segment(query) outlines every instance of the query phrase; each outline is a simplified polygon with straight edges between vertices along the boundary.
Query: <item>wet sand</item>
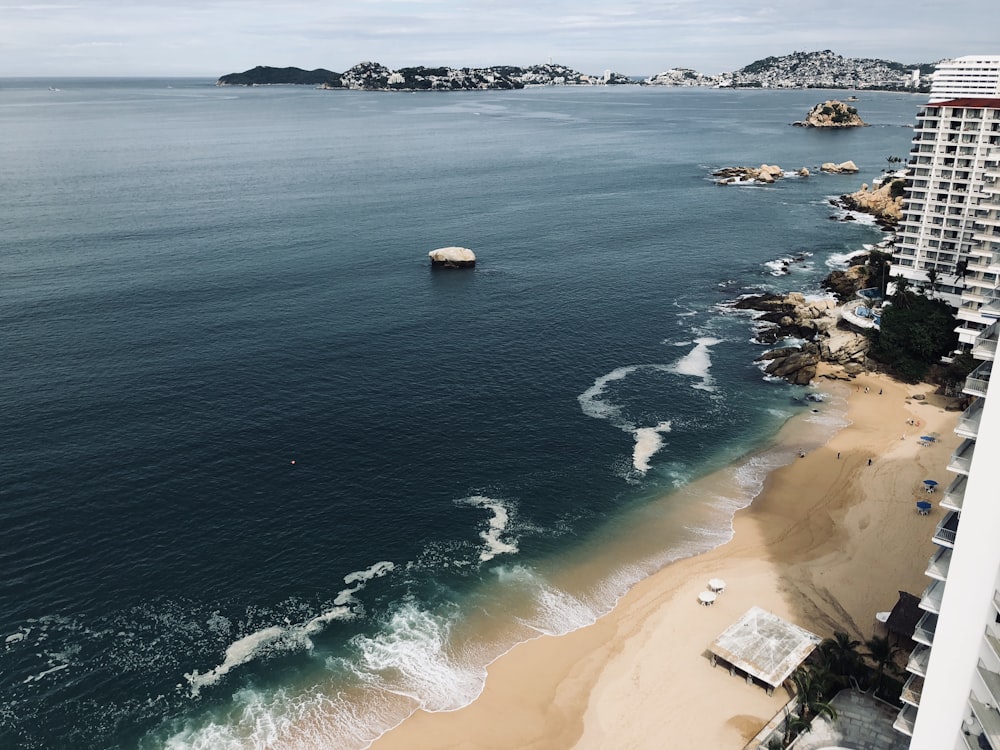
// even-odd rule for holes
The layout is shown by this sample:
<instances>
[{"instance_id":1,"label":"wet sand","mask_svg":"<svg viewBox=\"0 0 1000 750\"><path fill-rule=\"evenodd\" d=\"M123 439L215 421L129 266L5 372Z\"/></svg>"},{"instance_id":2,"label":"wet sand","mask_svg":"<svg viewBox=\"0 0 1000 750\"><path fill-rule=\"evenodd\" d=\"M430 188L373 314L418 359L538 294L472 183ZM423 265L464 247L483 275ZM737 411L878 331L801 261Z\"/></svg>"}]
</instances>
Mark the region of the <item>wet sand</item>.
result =
<instances>
[{"instance_id":1,"label":"wet sand","mask_svg":"<svg viewBox=\"0 0 1000 750\"><path fill-rule=\"evenodd\" d=\"M876 612L892 609L900 589L919 595L928 581L922 574L934 549L929 537L944 512L935 505L929 516L917 515L914 501L925 498L921 480L934 477L944 486L950 478L944 468L959 439L951 430L958 419L926 385L908 386L879 375L862 376L848 384L848 425L828 442L770 475L760 496L734 518L734 539L710 552L673 563L633 587L612 612L593 625L560 637L543 637L519 645L491 665L483 695L468 708L446 713L419 712L373 744L375 750L450 748L712 748L739 750L779 711L789 695L781 688L772 695L710 664L706 652L713 639L755 604L825 637L841 629L862 640L882 631L873 618ZM699 606L697 597L710 578L725 578L728 587L712 607ZM928 447L920 446L919 436L930 434L940 438ZM924 402L908 398L914 394L926 394Z\"/></svg>"}]
</instances>

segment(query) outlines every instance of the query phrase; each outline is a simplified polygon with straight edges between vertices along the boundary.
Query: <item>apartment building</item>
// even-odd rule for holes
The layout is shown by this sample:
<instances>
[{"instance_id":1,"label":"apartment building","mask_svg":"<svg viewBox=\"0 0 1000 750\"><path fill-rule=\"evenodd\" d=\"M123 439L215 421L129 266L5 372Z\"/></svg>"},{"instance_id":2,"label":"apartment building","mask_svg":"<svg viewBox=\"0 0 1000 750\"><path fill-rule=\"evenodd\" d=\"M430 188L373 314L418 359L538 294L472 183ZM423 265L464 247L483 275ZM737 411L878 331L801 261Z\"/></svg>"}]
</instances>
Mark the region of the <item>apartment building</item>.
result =
<instances>
[{"instance_id":1,"label":"apartment building","mask_svg":"<svg viewBox=\"0 0 1000 750\"><path fill-rule=\"evenodd\" d=\"M989 202L996 186L996 170L1000 157L1000 55L963 57L940 64L933 76L929 101L918 112L908 164L907 191L893 258L893 273L920 285L933 284L939 296L957 308L959 342L969 346L990 322L981 309L993 300L997 283L996 269L991 270L990 236L1000 239L1000 227L990 221L981 205Z\"/></svg>"},{"instance_id":2,"label":"apartment building","mask_svg":"<svg viewBox=\"0 0 1000 750\"><path fill-rule=\"evenodd\" d=\"M950 458L948 470L956 475L937 504L945 511L932 537L937 549L925 569L930 582L919 603L925 612L912 635L917 644L907 664L908 678L902 694L903 707L894 725L896 729L912 737L909 750L1000 750L1000 506L1000 386L991 386L991 374L997 350L1000 310L994 290L1000 269L1000 171L994 146L992 157L984 156L981 176L969 182L968 194L977 198L962 232L968 258L975 259L978 286L969 285L978 296L975 334L967 334L972 354L979 364L966 380L964 391L974 400L960 418L955 431L965 439ZM921 118L955 119L960 109L959 122L999 122L984 116L989 107L946 101L924 108ZM962 305L973 296L968 289L962 289ZM973 321L958 311L964 329ZM994 99L991 106L995 114L1000 102Z\"/></svg>"}]
</instances>

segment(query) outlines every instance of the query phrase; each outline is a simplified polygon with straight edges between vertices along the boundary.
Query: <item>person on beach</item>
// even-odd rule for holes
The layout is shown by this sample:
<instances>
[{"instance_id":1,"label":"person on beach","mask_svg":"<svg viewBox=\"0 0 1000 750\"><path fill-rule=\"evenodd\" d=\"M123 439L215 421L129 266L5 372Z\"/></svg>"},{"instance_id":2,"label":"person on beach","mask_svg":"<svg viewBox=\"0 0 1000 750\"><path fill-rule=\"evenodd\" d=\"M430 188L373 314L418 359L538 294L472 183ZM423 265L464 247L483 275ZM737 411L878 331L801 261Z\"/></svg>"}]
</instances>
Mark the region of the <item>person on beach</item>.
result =
<instances>
[{"instance_id":1,"label":"person on beach","mask_svg":"<svg viewBox=\"0 0 1000 750\"><path fill-rule=\"evenodd\" d=\"M870 457L868 460L868 466L871 466L872 464L872 460Z\"/></svg>"}]
</instances>

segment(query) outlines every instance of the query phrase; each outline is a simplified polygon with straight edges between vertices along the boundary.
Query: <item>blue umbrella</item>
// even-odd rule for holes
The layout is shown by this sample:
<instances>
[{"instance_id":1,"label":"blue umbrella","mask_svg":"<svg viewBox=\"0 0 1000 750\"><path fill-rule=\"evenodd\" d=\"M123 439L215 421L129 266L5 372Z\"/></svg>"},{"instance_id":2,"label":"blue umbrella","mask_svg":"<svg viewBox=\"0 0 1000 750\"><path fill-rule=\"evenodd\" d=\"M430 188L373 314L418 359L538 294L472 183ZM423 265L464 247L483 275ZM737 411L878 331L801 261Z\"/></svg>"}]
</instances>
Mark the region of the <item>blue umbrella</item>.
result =
<instances>
[{"instance_id":1,"label":"blue umbrella","mask_svg":"<svg viewBox=\"0 0 1000 750\"><path fill-rule=\"evenodd\" d=\"M923 484L927 486L935 486L939 483L937 481L930 479L926 480L923 480Z\"/></svg>"},{"instance_id":2,"label":"blue umbrella","mask_svg":"<svg viewBox=\"0 0 1000 750\"><path fill-rule=\"evenodd\" d=\"M929 442L934 442L935 438L931 436L921 436L921 440Z\"/></svg>"}]
</instances>

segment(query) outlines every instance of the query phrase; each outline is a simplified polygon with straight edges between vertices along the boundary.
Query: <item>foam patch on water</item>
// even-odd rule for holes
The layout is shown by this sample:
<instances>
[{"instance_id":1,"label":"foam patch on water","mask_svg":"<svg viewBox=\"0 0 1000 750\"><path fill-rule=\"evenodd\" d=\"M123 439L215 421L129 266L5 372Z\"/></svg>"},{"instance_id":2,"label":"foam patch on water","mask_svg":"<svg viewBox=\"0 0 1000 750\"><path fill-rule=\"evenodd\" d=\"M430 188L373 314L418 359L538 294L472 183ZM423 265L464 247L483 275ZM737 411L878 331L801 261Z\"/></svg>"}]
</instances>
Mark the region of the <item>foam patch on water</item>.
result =
<instances>
[{"instance_id":1,"label":"foam patch on water","mask_svg":"<svg viewBox=\"0 0 1000 750\"><path fill-rule=\"evenodd\" d=\"M350 573L344 577L344 583L350 585L338 593L332 606L321 613L301 623L269 626L248 634L230 644L226 649L222 663L203 674L197 670L183 674L189 685L191 697L197 697L203 688L213 685L235 668L260 656L285 651L311 649L313 644L309 636L317 634L329 623L335 620L350 619L357 616L359 605L354 596L372 579L385 576L395 568L394 563L382 560L363 570Z\"/></svg>"},{"instance_id":2,"label":"foam patch on water","mask_svg":"<svg viewBox=\"0 0 1000 750\"><path fill-rule=\"evenodd\" d=\"M593 418L607 420L626 431L634 429L631 424L623 419L621 407L603 398L609 384L623 379L640 368L640 365L631 365L618 368L596 379L593 385L577 397L584 414Z\"/></svg>"},{"instance_id":3,"label":"foam patch on water","mask_svg":"<svg viewBox=\"0 0 1000 750\"><path fill-rule=\"evenodd\" d=\"M519 622L532 630L545 635L562 635L592 624L613 606L617 598L616 594L609 592L607 596L596 596L593 602L570 594L552 585L537 572L523 565L499 567L495 572L499 582L527 590L533 602L533 612L517 618ZM622 592L627 588L626 584L621 587Z\"/></svg>"},{"instance_id":4,"label":"foam patch on water","mask_svg":"<svg viewBox=\"0 0 1000 750\"><path fill-rule=\"evenodd\" d=\"M720 338L702 337L694 340L695 347L688 353L669 368L675 373L686 376L700 378L701 382L691 387L701 390L715 391L714 381L710 374L711 362L710 347L721 342Z\"/></svg>"},{"instance_id":5,"label":"foam patch on water","mask_svg":"<svg viewBox=\"0 0 1000 750\"><path fill-rule=\"evenodd\" d=\"M644 427L635 429L633 433L635 444L633 451L633 468L644 475L650 468L650 460L663 446L662 434L670 432L671 428L671 421L663 421L653 427Z\"/></svg>"},{"instance_id":6,"label":"foam patch on water","mask_svg":"<svg viewBox=\"0 0 1000 750\"><path fill-rule=\"evenodd\" d=\"M488 522L488 527L479 533L485 544L479 555L480 562L486 562L501 554L516 554L519 550L516 539L504 538L511 516L509 509L502 501L476 495L457 501L457 503L481 508L491 511L492 515Z\"/></svg>"}]
</instances>

